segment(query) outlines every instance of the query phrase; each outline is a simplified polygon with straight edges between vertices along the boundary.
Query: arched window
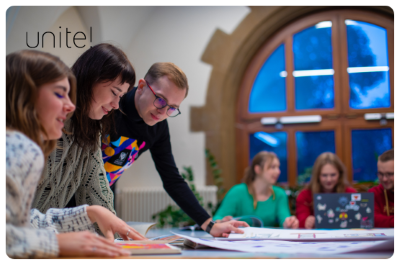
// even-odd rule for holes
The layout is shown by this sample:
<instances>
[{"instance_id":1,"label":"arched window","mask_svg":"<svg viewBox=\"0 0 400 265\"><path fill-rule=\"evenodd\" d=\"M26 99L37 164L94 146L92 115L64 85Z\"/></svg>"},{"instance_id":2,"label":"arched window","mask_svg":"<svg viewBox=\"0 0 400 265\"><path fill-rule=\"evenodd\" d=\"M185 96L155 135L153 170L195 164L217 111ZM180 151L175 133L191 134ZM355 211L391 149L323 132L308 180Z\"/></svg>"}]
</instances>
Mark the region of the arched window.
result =
<instances>
[{"instance_id":1,"label":"arched window","mask_svg":"<svg viewBox=\"0 0 400 265\"><path fill-rule=\"evenodd\" d=\"M237 103L236 127L237 159L237 172L244 172L244 160L250 162L254 155L262 150L274 151L281 160L281 175L278 182L287 183L292 186L307 179L316 158L320 153L327 151L336 153L344 162L348 170L349 180L353 183L376 180L376 159L379 154L393 147L394 121L393 75L394 25L393 20L385 16L367 11L339 10L313 14L293 22L278 32L263 45L251 61L242 80Z\"/></svg>"}]
</instances>

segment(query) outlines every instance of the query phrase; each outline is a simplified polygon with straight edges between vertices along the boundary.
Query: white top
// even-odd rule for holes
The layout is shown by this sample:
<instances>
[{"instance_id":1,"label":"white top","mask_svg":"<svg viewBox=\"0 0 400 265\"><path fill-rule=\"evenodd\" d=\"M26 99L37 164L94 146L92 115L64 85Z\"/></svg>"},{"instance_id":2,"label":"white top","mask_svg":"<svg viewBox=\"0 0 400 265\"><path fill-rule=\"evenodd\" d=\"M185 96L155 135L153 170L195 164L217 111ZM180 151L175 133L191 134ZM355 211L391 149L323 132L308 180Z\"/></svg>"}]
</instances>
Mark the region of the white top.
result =
<instances>
[{"instance_id":1,"label":"white top","mask_svg":"<svg viewBox=\"0 0 400 265\"><path fill-rule=\"evenodd\" d=\"M33 197L44 166L44 157L42 151L39 146L23 134L17 131L6 130L6 252L9 257L30 258L28 257L45 258L57 257L59 253L58 243L56 233L89 230L94 231L94 228L87 214L86 209L87 205L83 205L75 208L57 209L49 209L44 215L35 209L31 209Z\"/></svg>"}]
</instances>

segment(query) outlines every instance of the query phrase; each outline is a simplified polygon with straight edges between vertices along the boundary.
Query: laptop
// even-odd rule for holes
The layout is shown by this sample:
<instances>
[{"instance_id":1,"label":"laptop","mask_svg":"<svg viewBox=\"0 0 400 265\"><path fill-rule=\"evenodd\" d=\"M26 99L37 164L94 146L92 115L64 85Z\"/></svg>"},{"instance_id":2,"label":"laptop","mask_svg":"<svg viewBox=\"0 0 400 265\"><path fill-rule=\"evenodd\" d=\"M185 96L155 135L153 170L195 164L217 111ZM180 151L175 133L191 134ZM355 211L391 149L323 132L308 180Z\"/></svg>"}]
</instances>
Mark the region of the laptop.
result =
<instances>
[{"instance_id":1,"label":"laptop","mask_svg":"<svg viewBox=\"0 0 400 265\"><path fill-rule=\"evenodd\" d=\"M315 228L333 229L364 228L374 228L374 193L327 193L329 194L320 193L313 195L314 204Z\"/></svg>"}]
</instances>

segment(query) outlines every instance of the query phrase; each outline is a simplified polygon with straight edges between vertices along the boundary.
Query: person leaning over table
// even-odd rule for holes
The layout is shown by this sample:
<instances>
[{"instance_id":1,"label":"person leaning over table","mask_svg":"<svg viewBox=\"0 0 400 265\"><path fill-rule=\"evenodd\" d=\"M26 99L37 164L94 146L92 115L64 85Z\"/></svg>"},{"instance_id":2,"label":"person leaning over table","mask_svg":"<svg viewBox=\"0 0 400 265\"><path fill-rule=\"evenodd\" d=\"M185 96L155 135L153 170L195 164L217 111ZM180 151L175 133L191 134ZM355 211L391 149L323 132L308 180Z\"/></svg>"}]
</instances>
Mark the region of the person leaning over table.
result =
<instances>
[{"instance_id":1,"label":"person leaning over table","mask_svg":"<svg viewBox=\"0 0 400 265\"><path fill-rule=\"evenodd\" d=\"M353 188L352 188L348 182L346 169L343 163L336 154L329 152L325 152L318 156L313 166L311 179L309 184L298 194L296 201L296 215L299 221L299 227L302 228L310 229L315 227L315 220L313 204L313 194L318 193L349 193L358 192Z\"/></svg>"},{"instance_id":2,"label":"person leaning over table","mask_svg":"<svg viewBox=\"0 0 400 265\"><path fill-rule=\"evenodd\" d=\"M259 217L262 220L265 227L273 227L277 225L284 228L298 228L298 221L296 217L290 215L288 200L285 190L274 185L279 177L280 173L280 163L278 157L272 152L261 151L253 157L251 166L245 170L244 183L233 186L227 193L213 218L217 220L225 221L230 220L234 217L251 215Z\"/></svg>"},{"instance_id":3,"label":"person leaning over table","mask_svg":"<svg viewBox=\"0 0 400 265\"><path fill-rule=\"evenodd\" d=\"M176 116L180 114L179 107L188 94L189 88L187 78L184 72L174 64L169 62L156 63L151 66L144 78L140 79L137 87L130 91L120 100L120 111L116 112L116 131L112 131L102 145L104 165L111 188L114 192L116 183L126 169L130 167L145 151L150 150L154 163L163 183L163 187L169 195L179 206L186 213L204 230L215 236L228 236L229 232L243 233L238 226L249 226L244 222L233 221L215 225L210 216L201 206L187 184L179 173L175 163L171 148L170 137L167 118Z\"/></svg>"},{"instance_id":4,"label":"person leaning over table","mask_svg":"<svg viewBox=\"0 0 400 265\"><path fill-rule=\"evenodd\" d=\"M101 143L100 139L114 129L114 110L119 108L119 99L133 87L136 78L134 69L124 52L111 44L101 43L90 48L81 55L74 64L71 69L76 78L77 89L76 98L76 109L71 118L65 121L64 130L61 138L56 142L58 147L48 157L40 180L38 184L32 206L42 212L46 211L50 208L57 208L72 207L85 204L94 205L100 205L108 209L115 214L113 194L109 187L101 156ZM136 239L145 238L132 229L131 235ZM97 232L101 234L101 230L96 227Z\"/></svg>"},{"instance_id":5,"label":"person leaning over table","mask_svg":"<svg viewBox=\"0 0 400 265\"><path fill-rule=\"evenodd\" d=\"M110 257L130 254L113 243L115 231L125 233L129 226L104 207L83 205L78 207L65 209L49 209L44 215L36 209L31 209L32 200L43 169L45 158L55 147L57 138L61 137L64 122L69 114L75 109L76 83L73 73L59 58L48 53L32 50L25 50L9 54L6 58L6 252L9 257L16 258L53 258L59 256L105 256ZM94 232L93 222L96 222L108 239L97 236Z\"/></svg>"},{"instance_id":6,"label":"person leaning over table","mask_svg":"<svg viewBox=\"0 0 400 265\"><path fill-rule=\"evenodd\" d=\"M368 192L374 192L374 217L375 227L384 228L394 228L394 150L392 149L387 151L386 151L378 157L377 167L378 169L377 175L380 183L378 186L371 188Z\"/></svg>"}]
</instances>

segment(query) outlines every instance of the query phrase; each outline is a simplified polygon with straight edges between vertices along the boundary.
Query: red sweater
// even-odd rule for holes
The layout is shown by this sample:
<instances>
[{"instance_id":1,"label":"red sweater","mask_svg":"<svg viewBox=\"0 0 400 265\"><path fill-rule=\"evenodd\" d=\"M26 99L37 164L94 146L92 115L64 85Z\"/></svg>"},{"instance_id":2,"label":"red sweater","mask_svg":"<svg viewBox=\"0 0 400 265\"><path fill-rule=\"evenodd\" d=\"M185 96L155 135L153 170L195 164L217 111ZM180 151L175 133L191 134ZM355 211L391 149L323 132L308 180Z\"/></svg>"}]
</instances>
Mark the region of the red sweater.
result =
<instances>
[{"instance_id":1,"label":"red sweater","mask_svg":"<svg viewBox=\"0 0 400 265\"><path fill-rule=\"evenodd\" d=\"M387 206L383 186L381 184L372 188L368 192L374 192L374 211L375 227L384 228L394 228L394 192L387 190L386 191L388 202ZM389 212L389 216L387 213L387 208L388 206Z\"/></svg>"},{"instance_id":2,"label":"red sweater","mask_svg":"<svg viewBox=\"0 0 400 265\"><path fill-rule=\"evenodd\" d=\"M309 215L314 215L314 210L312 206L312 202L313 198L311 190L307 189L305 189L301 191L297 197L296 202L296 216L299 221L299 228L305 228L305 221ZM358 191L351 187L346 187L345 192L348 193L355 193Z\"/></svg>"}]
</instances>

